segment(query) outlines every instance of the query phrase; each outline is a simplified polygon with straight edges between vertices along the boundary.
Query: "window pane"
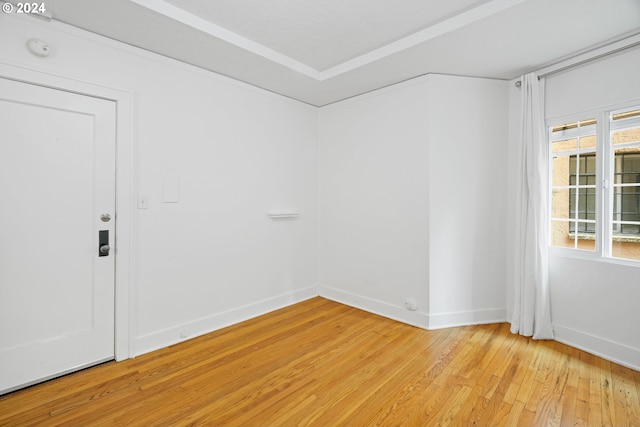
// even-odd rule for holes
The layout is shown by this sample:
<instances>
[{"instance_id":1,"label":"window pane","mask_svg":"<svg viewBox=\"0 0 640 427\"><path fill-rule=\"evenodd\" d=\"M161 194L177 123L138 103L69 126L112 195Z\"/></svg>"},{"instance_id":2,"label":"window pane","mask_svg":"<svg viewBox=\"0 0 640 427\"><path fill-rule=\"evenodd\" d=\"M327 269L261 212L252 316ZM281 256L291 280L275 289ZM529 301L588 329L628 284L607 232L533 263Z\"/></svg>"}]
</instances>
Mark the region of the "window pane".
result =
<instances>
[{"instance_id":1,"label":"window pane","mask_svg":"<svg viewBox=\"0 0 640 427\"><path fill-rule=\"evenodd\" d=\"M640 260L640 238L638 234L622 235L615 235L616 232L614 228L614 235L612 243L612 256L618 258L634 260Z\"/></svg>"},{"instance_id":2,"label":"window pane","mask_svg":"<svg viewBox=\"0 0 640 427\"><path fill-rule=\"evenodd\" d=\"M574 138L575 139L570 139L554 142L551 145L551 153L555 153L567 151L573 151L577 150L578 144L578 140Z\"/></svg>"},{"instance_id":3,"label":"window pane","mask_svg":"<svg viewBox=\"0 0 640 427\"><path fill-rule=\"evenodd\" d=\"M578 249L590 251L595 251L596 245L595 247L595 242L594 235L587 236L585 236L589 238L586 238L582 235L579 235L578 240Z\"/></svg>"},{"instance_id":4,"label":"window pane","mask_svg":"<svg viewBox=\"0 0 640 427\"><path fill-rule=\"evenodd\" d=\"M635 120L637 124L637 118L640 117L640 110L634 110L612 115L612 120L614 123L619 122L623 127L626 120L629 124L629 129L624 129L612 132L612 142L614 145L627 143L640 142L640 127L632 125Z\"/></svg>"},{"instance_id":5,"label":"window pane","mask_svg":"<svg viewBox=\"0 0 640 427\"><path fill-rule=\"evenodd\" d=\"M624 130L616 131L612 133L612 140L614 145L635 142L640 142L640 128L635 128L629 129Z\"/></svg>"},{"instance_id":6,"label":"window pane","mask_svg":"<svg viewBox=\"0 0 640 427\"><path fill-rule=\"evenodd\" d=\"M552 220L551 225L551 245L559 247L574 248L591 251L595 251L595 235L593 231L596 224L579 221L572 221ZM576 234L576 229L578 230Z\"/></svg>"},{"instance_id":7,"label":"window pane","mask_svg":"<svg viewBox=\"0 0 640 427\"><path fill-rule=\"evenodd\" d=\"M553 157L551 166L552 170L552 186L565 186L570 185L569 179L570 175L569 171L571 159L573 159L573 168L575 171L575 159L569 156L557 156ZM573 181L572 185L576 185Z\"/></svg>"},{"instance_id":8,"label":"window pane","mask_svg":"<svg viewBox=\"0 0 640 427\"><path fill-rule=\"evenodd\" d=\"M636 221L640 222L640 152L640 148L631 147L629 148L615 150L615 162L613 194L613 220L614 240L617 235L635 235L640 237L640 231L638 226L634 224L619 224L614 221Z\"/></svg>"},{"instance_id":9,"label":"window pane","mask_svg":"<svg viewBox=\"0 0 640 427\"><path fill-rule=\"evenodd\" d=\"M612 244L612 256L616 258L628 259L633 260L640 260L640 242L633 243L629 243L619 242L614 241Z\"/></svg>"},{"instance_id":10,"label":"window pane","mask_svg":"<svg viewBox=\"0 0 640 427\"><path fill-rule=\"evenodd\" d=\"M621 221L635 221L639 220L638 216L640 215L638 187L626 187L622 189L622 194L620 198L621 204L620 202L619 212L622 216ZM615 213L618 213L617 209Z\"/></svg>"},{"instance_id":11,"label":"window pane","mask_svg":"<svg viewBox=\"0 0 640 427\"><path fill-rule=\"evenodd\" d=\"M621 183L628 184L636 183L640 183L640 174L636 173L623 173L625 174L621 174Z\"/></svg>"},{"instance_id":12,"label":"window pane","mask_svg":"<svg viewBox=\"0 0 640 427\"><path fill-rule=\"evenodd\" d=\"M581 185L595 185L595 174L591 174L587 175L581 173L579 183Z\"/></svg>"},{"instance_id":13,"label":"window pane","mask_svg":"<svg viewBox=\"0 0 640 427\"><path fill-rule=\"evenodd\" d=\"M571 190L567 188L563 188L559 189L552 189L552 205L551 216L554 218L571 218L570 213L570 202L572 199L575 200L575 196L573 195Z\"/></svg>"},{"instance_id":14,"label":"window pane","mask_svg":"<svg viewBox=\"0 0 640 427\"><path fill-rule=\"evenodd\" d=\"M622 182L627 183L640 183L640 147L631 147L631 148L615 150L616 159L615 166L615 174L624 174L626 175Z\"/></svg>"},{"instance_id":15,"label":"window pane","mask_svg":"<svg viewBox=\"0 0 640 427\"><path fill-rule=\"evenodd\" d=\"M638 207L638 188L634 187L633 188L627 187L621 189L622 193L614 193L614 219L622 221L638 221L640 215Z\"/></svg>"},{"instance_id":16,"label":"window pane","mask_svg":"<svg viewBox=\"0 0 640 427\"><path fill-rule=\"evenodd\" d=\"M595 188L581 188L578 192L579 195L578 200L578 206L577 219L584 219L595 220L596 198L596 192ZM576 214L572 210L571 215Z\"/></svg>"},{"instance_id":17,"label":"window pane","mask_svg":"<svg viewBox=\"0 0 640 427\"><path fill-rule=\"evenodd\" d=\"M588 174L595 176L596 170L596 159L595 155L591 155L587 156L583 156L584 161L585 163L583 173Z\"/></svg>"},{"instance_id":18,"label":"window pane","mask_svg":"<svg viewBox=\"0 0 640 427\"><path fill-rule=\"evenodd\" d=\"M596 136L594 135L589 135L591 136L582 137L580 138L579 145L581 149L594 148L596 148Z\"/></svg>"},{"instance_id":19,"label":"window pane","mask_svg":"<svg viewBox=\"0 0 640 427\"><path fill-rule=\"evenodd\" d=\"M612 229L612 257L640 261L640 127L637 126L640 109L614 114L612 118L612 126L622 129L612 132L612 145L627 144L624 148L615 148L614 171L614 185L612 191L613 196Z\"/></svg>"},{"instance_id":20,"label":"window pane","mask_svg":"<svg viewBox=\"0 0 640 427\"><path fill-rule=\"evenodd\" d=\"M625 223L624 224L620 224L620 232L619 237L625 237L636 236L640 237L640 224L632 223L633 224Z\"/></svg>"},{"instance_id":21,"label":"window pane","mask_svg":"<svg viewBox=\"0 0 640 427\"><path fill-rule=\"evenodd\" d=\"M577 221L570 225L571 237L576 239L577 243L577 249L595 251L595 223L587 222Z\"/></svg>"},{"instance_id":22,"label":"window pane","mask_svg":"<svg viewBox=\"0 0 640 427\"><path fill-rule=\"evenodd\" d=\"M634 117L640 117L640 109L637 110L627 111L621 113L615 114L612 116L612 120L614 121L626 119Z\"/></svg>"},{"instance_id":23,"label":"window pane","mask_svg":"<svg viewBox=\"0 0 640 427\"><path fill-rule=\"evenodd\" d=\"M586 119L588 120L584 120L577 122L573 122L552 127L552 132L554 133L568 130L575 129L579 127L583 127L593 125L597 124L596 123L596 119Z\"/></svg>"},{"instance_id":24,"label":"window pane","mask_svg":"<svg viewBox=\"0 0 640 427\"><path fill-rule=\"evenodd\" d=\"M570 233L570 221L552 221L551 226L551 244L554 246L571 248L575 248L575 235L572 236Z\"/></svg>"}]
</instances>

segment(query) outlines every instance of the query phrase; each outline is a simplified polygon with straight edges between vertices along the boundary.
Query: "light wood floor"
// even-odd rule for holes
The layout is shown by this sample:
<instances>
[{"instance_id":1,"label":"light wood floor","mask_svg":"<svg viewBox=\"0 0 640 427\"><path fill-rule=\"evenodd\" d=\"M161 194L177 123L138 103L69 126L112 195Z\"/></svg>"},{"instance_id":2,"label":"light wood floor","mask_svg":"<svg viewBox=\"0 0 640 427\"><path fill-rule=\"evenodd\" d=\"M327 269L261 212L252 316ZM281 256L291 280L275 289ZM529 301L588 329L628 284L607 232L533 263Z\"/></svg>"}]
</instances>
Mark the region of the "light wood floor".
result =
<instances>
[{"instance_id":1,"label":"light wood floor","mask_svg":"<svg viewBox=\"0 0 640 427\"><path fill-rule=\"evenodd\" d=\"M118 363L108 363L0 397L0 426L101 426L233 425L238 426L425 426L430 425L525 426L579 425L640 426L640 373L556 342L536 341L509 333L507 323L426 331L319 298L313 299L138 358Z\"/></svg>"}]
</instances>

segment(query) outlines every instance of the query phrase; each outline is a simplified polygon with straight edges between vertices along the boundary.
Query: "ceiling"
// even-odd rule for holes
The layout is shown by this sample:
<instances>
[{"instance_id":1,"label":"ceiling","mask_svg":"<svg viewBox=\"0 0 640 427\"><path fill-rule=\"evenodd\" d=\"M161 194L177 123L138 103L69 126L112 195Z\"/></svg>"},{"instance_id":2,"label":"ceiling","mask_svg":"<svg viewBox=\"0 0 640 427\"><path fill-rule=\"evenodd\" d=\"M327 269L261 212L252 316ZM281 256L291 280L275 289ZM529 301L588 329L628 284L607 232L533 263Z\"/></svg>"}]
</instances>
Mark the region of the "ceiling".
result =
<instances>
[{"instance_id":1,"label":"ceiling","mask_svg":"<svg viewBox=\"0 0 640 427\"><path fill-rule=\"evenodd\" d=\"M432 73L509 79L605 44L640 32L640 0L286 0L47 0L46 7L55 19L119 41L189 63L316 106L321 106L422 75Z\"/></svg>"}]
</instances>

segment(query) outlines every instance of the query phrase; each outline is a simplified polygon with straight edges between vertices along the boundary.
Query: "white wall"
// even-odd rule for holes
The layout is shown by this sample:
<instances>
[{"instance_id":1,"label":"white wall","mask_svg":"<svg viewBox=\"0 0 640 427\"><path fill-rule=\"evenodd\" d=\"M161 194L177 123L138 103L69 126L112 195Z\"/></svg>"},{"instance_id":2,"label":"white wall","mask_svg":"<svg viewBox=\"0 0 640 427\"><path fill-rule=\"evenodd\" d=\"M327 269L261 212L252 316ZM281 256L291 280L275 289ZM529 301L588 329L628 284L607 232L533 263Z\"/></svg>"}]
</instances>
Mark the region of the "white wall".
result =
<instances>
[{"instance_id":1,"label":"white wall","mask_svg":"<svg viewBox=\"0 0 640 427\"><path fill-rule=\"evenodd\" d=\"M4 14L0 18L0 62L128 91L133 97L135 195L148 195L149 209L133 211L133 329L135 354L139 354L180 340L183 329L191 336L209 331L317 294L317 112L316 108L156 55L99 37L57 22L47 23L31 18ZM35 58L25 47L26 39L42 38L53 48L49 58ZM178 203L163 203L163 181L166 177L179 179L180 199ZM266 217L270 210L292 210L300 213L300 220L276 222Z\"/></svg>"},{"instance_id":2,"label":"white wall","mask_svg":"<svg viewBox=\"0 0 640 427\"><path fill-rule=\"evenodd\" d=\"M427 114L430 119L428 133L429 151L429 181L430 275L429 279L430 299L430 327L502 321L506 319L505 303L506 235L507 143L508 91L506 81L434 75L427 80L429 105Z\"/></svg>"},{"instance_id":3,"label":"white wall","mask_svg":"<svg viewBox=\"0 0 640 427\"><path fill-rule=\"evenodd\" d=\"M319 263L321 295L421 326L427 326L428 300L428 200L427 87L423 78L319 109L319 172L320 240ZM418 306L416 313L404 309L405 297L414 298Z\"/></svg>"},{"instance_id":4,"label":"white wall","mask_svg":"<svg viewBox=\"0 0 640 427\"><path fill-rule=\"evenodd\" d=\"M637 330L640 323L640 311L637 306L640 299L640 269L636 266L623 265L614 261L601 259L582 259L563 256L550 251L550 278L552 319L557 340L640 370L640 335ZM549 119L595 109L602 109L635 100L640 104L640 49L635 48L548 77L546 83L546 115ZM519 117L519 89L510 84L512 116L510 120L511 140L515 141ZM511 308L512 295L508 294L508 303ZM513 211L509 222L513 226ZM515 207L513 198L509 204Z\"/></svg>"},{"instance_id":5,"label":"white wall","mask_svg":"<svg viewBox=\"0 0 640 427\"><path fill-rule=\"evenodd\" d=\"M561 117L567 115L611 106L640 99L640 80L638 76L640 72L640 49L636 47L566 71L550 76L546 79L546 98L545 113L547 118Z\"/></svg>"},{"instance_id":6,"label":"white wall","mask_svg":"<svg viewBox=\"0 0 640 427\"><path fill-rule=\"evenodd\" d=\"M507 83L500 81L436 75L431 75L320 109L319 159L320 163L320 293L324 296L424 327L437 327L505 320L505 288L506 155ZM417 312L406 311L404 303L408 296L418 302Z\"/></svg>"}]
</instances>

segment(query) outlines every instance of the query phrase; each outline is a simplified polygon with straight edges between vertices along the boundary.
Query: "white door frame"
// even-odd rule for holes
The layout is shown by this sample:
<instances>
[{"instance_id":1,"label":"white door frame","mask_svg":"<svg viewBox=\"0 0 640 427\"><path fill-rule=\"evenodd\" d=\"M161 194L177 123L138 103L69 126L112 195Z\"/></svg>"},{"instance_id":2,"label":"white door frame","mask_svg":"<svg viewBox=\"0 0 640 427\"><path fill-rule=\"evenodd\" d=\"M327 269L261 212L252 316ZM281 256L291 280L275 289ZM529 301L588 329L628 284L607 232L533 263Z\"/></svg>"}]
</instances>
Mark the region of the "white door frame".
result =
<instances>
[{"instance_id":1,"label":"white door frame","mask_svg":"<svg viewBox=\"0 0 640 427\"><path fill-rule=\"evenodd\" d=\"M132 94L129 92L45 73L0 62L0 77L21 82L38 85L50 88L110 100L116 102L116 210L115 279L115 359L119 361L133 357L135 353L133 346L133 313L131 277L132 279L132 212L133 206L132 199L134 179L132 166L134 155L132 133Z\"/></svg>"}]
</instances>

